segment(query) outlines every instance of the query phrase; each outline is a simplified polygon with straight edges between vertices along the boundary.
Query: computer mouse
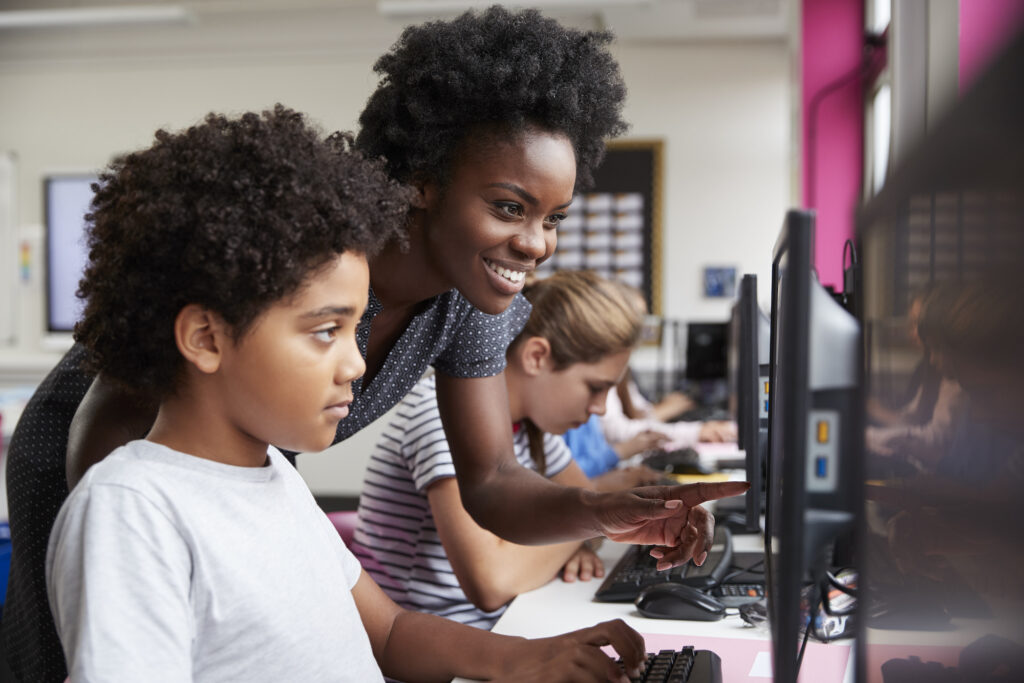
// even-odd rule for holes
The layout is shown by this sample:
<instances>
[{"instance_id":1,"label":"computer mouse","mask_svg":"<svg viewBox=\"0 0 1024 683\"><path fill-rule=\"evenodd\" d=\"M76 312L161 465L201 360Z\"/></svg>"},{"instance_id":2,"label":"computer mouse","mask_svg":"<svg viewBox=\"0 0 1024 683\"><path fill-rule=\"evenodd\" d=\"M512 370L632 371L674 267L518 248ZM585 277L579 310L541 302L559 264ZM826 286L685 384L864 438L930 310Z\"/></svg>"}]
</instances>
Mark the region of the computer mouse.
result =
<instances>
[{"instance_id":1,"label":"computer mouse","mask_svg":"<svg viewBox=\"0 0 1024 683\"><path fill-rule=\"evenodd\" d=\"M724 604L714 597L697 588L672 582L651 585L640 593L635 603L640 614L649 618L706 621L715 621L724 618L726 608Z\"/></svg>"},{"instance_id":2,"label":"computer mouse","mask_svg":"<svg viewBox=\"0 0 1024 683\"><path fill-rule=\"evenodd\" d=\"M680 463L672 465L670 470L672 474L681 475L707 475L713 473L713 469L698 462Z\"/></svg>"},{"instance_id":3,"label":"computer mouse","mask_svg":"<svg viewBox=\"0 0 1024 683\"><path fill-rule=\"evenodd\" d=\"M701 464L699 453L694 449L689 447L673 451L662 451L651 454L644 458L644 464L653 469L674 474L709 474L712 470Z\"/></svg>"}]
</instances>

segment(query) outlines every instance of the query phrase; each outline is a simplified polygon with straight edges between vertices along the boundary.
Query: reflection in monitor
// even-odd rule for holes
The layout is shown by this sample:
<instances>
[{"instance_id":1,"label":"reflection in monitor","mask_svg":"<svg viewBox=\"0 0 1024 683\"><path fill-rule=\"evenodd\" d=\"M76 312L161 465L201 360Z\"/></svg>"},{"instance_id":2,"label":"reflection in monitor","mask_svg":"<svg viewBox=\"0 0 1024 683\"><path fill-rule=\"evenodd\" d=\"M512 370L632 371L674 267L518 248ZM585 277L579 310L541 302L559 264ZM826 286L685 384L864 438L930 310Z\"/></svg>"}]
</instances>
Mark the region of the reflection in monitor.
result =
<instances>
[{"instance_id":1,"label":"reflection in monitor","mask_svg":"<svg viewBox=\"0 0 1024 683\"><path fill-rule=\"evenodd\" d=\"M741 279L738 298L732 309L729 332L729 412L737 424L737 445L745 454L746 479L752 485L743 500L744 532L761 532L760 517L763 512L763 465L767 442L767 398L770 331L770 322L758 305L756 275L748 274ZM722 510L724 501L720 501L715 511Z\"/></svg>"},{"instance_id":2,"label":"reflection in monitor","mask_svg":"<svg viewBox=\"0 0 1024 683\"><path fill-rule=\"evenodd\" d=\"M860 335L858 322L838 304L817 281L812 266L814 229L813 214L803 211L789 211L774 250L772 291L769 432L765 547L767 603L772 632L774 680L780 683L796 683L804 641L802 600L817 613L820 601L818 587L832 567L831 551L836 540L852 528L856 507L856 472L860 433L859 382Z\"/></svg>"},{"instance_id":3,"label":"reflection in monitor","mask_svg":"<svg viewBox=\"0 0 1024 683\"><path fill-rule=\"evenodd\" d=\"M859 249L863 266L867 414L861 515L858 522L860 579L857 682L890 680L1024 681L1024 372L1024 301L1019 294L1024 263L1024 122L1024 34L929 133L858 216ZM938 379L937 396L923 412L920 397L930 375Z\"/></svg>"},{"instance_id":4,"label":"reflection in monitor","mask_svg":"<svg viewBox=\"0 0 1024 683\"><path fill-rule=\"evenodd\" d=\"M94 174L50 175L44 179L46 278L46 316L47 332L51 334L63 334L69 336L81 313L83 302L75 296L88 256L85 240L85 215L88 211L93 195L92 184L98 180Z\"/></svg>"}]
</instances>

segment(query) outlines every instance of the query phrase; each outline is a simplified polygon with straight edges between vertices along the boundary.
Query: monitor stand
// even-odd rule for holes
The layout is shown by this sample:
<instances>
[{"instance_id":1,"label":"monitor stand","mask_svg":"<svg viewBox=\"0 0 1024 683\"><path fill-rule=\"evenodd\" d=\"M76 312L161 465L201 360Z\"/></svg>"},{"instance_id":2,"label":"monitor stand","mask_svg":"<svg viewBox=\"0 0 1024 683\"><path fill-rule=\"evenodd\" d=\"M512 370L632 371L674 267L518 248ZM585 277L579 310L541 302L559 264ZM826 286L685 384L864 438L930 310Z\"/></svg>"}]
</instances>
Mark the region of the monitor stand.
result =
<instances>
[{"instance_id":1,"label":"monitor stand","mask_svg":"<svg viewBox=\"0 0 1024 683\"><path fill-rule=\"evenodd\" d=\"M763 529L759 527L755 529L748 528L746 524L746 501L745 496L735 496L715 501L714 513L716 525L721 524L728 526L733 535L749 535L763 533ZM762 516L764 511L762 505Z\"/></svg>"}]
</instances>

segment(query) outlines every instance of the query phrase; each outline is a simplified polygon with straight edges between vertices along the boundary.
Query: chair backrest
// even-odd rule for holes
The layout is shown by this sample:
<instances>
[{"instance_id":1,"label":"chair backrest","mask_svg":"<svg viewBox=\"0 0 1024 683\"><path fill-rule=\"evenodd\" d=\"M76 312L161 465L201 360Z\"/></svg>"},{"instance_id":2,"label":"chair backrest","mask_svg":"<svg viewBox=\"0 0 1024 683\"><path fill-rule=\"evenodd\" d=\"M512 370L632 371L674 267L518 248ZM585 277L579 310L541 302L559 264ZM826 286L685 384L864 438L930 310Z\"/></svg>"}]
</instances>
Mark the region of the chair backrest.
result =
<instances>
[{"instance_id":1,"label":"chair backrest","mask_svg":"<svg viewBox=\"0 0 1024 683\"><path fill-rule=\"evenodd\" d=\"M357 511L335 511L327 513L328 518L331 520L346 546L350 546L353 538L357 522Z\"/></svg>"}]
</instances>

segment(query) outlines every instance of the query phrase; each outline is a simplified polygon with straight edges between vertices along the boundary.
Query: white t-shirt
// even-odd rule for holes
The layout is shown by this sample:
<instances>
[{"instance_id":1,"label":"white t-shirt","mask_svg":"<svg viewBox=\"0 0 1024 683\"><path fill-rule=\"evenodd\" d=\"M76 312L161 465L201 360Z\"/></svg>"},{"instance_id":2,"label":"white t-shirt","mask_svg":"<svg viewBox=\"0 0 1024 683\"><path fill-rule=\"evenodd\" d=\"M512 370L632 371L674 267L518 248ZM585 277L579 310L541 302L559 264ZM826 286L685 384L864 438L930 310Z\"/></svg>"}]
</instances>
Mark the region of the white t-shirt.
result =
<instances>
[{"instance_id":1,"label":"white t-shirt","mask_svg":"<svg viewBox=\"0 0 1024 683\"><path fill-rule=\"evenodd\" d=\"M268 467L252 468L231 466L181 453L147 441L133 441L90 468L63 505L50 536L46 565L48 595L73 681L247 681L383 681L351 594L361 568L317 505L301 477L276 449L270 448Z\"/></svg>"},{"instance_id":2,"label":"white t-shirt","mask_svg":"<svg viewBox=\"0 0 1024 683\"><path fill-rule=\"evenodd\" d=\"M493 612L485 612L474 606L462 590L439 537L427 495L428 486L439 479L454 478L456 474L437 403L435 377L422 380L406 395L371 455L360 496L358 518L352 549L368 572L393 600L407 609L428 612L480 628L490 629L504 611L504 606ZM545 434L543 444L547 476L552 478L572 462L571 454L561 436ZM513 438L514 452L520 464L531 469L536 469L529 452L528 436L520 429Z\"/></svg>"},{"instance_id":3,"label":"white t-shirt","mask_svg":"<svg viewBox=\"0 0 1024 683\"><path fill-rule=\"evenodd\" d=\"M602 429L607 440L613 445L630 439L645 431L655 431L667 435L669 442L663 445L664 450L675 450L693 446L698 443L703 422L698 421L663 422L651 417L636 419L627 417L621 400L614 389L608 393L605 414L600 418ZM635 406L649 414L653 406L639 391L632 382L630 386L630 396Z\"/></svg>"}]
</instances>

